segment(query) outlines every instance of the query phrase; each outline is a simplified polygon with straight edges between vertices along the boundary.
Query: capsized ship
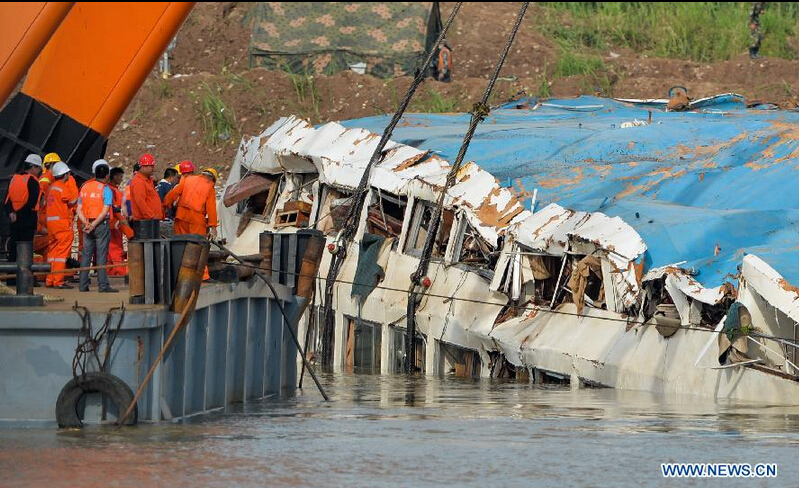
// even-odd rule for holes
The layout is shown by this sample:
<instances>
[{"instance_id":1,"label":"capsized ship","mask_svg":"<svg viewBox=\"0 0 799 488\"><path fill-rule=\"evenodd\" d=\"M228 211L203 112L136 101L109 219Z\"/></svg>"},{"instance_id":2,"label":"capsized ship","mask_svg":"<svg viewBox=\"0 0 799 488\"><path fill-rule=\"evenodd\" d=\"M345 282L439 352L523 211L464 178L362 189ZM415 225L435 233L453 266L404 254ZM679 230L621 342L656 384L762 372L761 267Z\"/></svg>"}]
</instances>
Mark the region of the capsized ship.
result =
<instances>
[{"instance_id":1,"label":"capsized ship","mask_svg":"<svg viewBox=\"0 0 799 488\"><path fill-rule=\"evenodd\" d=\"M535 382L559 382L780 404L796 404L799 396L796 350L799 291L792 284L799 279L795 239L799 217L794 205L799 115L767 104L749 106L741 96L728 94L694 101L678 111L669 111L668 100L623 100L588 97L542 101L527 99L497 107L478 130L467 155L475 161L464 165L444 198L444 211L433 248L426 289L417 311L414 365L427 374L531 378ZM370 177L369 193L333 291L334 334L325 334L321 312L330 253L320 262L315 299L301 327L309 340L309 354L332 358L327 367L385 372L399 371L404 360L406 307L410 275L417 267L434 207L468 122L468 114L406 114ZM237 254L258 254L261 233L312 228L325 232L330 249L334 251L354 192L386 122L385 116L314 126L296 117L285 117L259 135L242 139L220 206L223 233Z\"/></svg>"}]
</instances>

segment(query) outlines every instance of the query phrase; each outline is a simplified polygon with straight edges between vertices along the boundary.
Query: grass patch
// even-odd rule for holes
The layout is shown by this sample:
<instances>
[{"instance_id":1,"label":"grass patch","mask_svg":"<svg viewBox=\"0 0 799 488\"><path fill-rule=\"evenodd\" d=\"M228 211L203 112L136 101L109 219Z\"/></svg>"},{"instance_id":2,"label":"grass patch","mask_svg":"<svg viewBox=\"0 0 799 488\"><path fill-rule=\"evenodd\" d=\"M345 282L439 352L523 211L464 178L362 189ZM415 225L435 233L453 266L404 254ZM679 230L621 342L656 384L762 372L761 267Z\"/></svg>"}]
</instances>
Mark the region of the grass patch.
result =
<instances>
[{"instance_id":1,"label":"grass patch","mask_svg":"<svg viewBox=\"0 0 799 488\"><path fill-rule=\"evenodd\" d=\"M551 85L551 81L548 75L548 64L545 59L543 71L537 92L537 96L541 98L549 98L552 96Z\"/></svg>"},{"instance_id":2,"label":"grass patch","mask_svg":"<svg viewBox=\"0 0 799 488\"><path fill-rule=\"evenodd\" d=\"M164 99L170 99L173 97L174 93L172 89L168 80L160 79L157 92L159 98Z\"/></svg>"},{"instance_id":3,"label":"grass patch","mask_svg":"<svg viewBox=\"0 0 799 488\"><path fill-rule=\"evenodd\" d=\"M413 104L412 111L427 113L451 113L457 111L457 99L443 96L437 91L433 89L428 89L424 97L412 103Z\"/></svg>"},{"instance_id":4,"label":"grass patch","mask_svg":"<svg viewBox=\"0 0 799 488\"><path fill-rule=\"evenodd\" d=\"M213 87L207 83L203 83L199 88L198 93L192 93L199 116L203 124L203 128L204 134L203 139L205 143L210 146L216 146L231 142L235 139L236 132L235 121L236 119L234 114L221 98L222 89L216 83Z\"/></svg>"},{"instance_id":5,"label":"grass patch","mask_svg":"<svg viewBox=\"0 0 799 488\"><path fill-rule=\"evenodd\" d=\"M246 78L241 74L235 73L228 68L228 66L223 66L221 73L228 81L230 86L239 86L243 88L248 91L253 90L254 86L252 82Z\"/></svg>"},{"instance_id":6,"label":"grass patch","mask_svg":"<svg viewBox=\"0 0 799 488\"><path fill-rule=\"evenodd\" d=\"M725 60L746 51L750 41L748 20L752 5L748 2L543 2L540 27L547 36L559 42L576 48L605 49L613 47L626 47L638 52L658 57L688 59L704 62ZM799 18L799 2L769 2L760 18L764 38L761 50L761 55L792 59L797 55L790 44Z\"/></svg>"},{"instance_id":7,"label":"grass patch","mask_svg":"<svg viewBox=\"0 0 799 488\"><path fill-rule=\"evenodd\" d=\"M321 96L313 76L307 73L302 74L288 73L291 82L295 92L297 103L300 105L306 105L310 102L313 114L316 118L320 118L320 108Z\"/></svg>"}]
</instances>

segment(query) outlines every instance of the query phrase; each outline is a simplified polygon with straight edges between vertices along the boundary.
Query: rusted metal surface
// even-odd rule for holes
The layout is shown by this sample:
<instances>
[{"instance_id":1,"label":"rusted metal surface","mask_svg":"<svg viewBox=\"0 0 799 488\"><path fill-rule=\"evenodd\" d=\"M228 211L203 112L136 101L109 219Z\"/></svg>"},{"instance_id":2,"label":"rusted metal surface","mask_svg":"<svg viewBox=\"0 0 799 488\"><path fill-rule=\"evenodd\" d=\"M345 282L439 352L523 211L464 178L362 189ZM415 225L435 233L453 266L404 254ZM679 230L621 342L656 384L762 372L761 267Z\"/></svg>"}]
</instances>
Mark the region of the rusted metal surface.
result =
<instances>
[{"instance_id":1,"label":"rusted metal surface","mask_svg":"<svg viewBox=\"0 0 799 488\"><path fill-rule=\"evenodd\" d=\"M316 129L306 122L293 116L280 119L258 136L243 141L237 158L244 169L266 174L291 173L318 173L320 183L343 189L351 190L357 187L361 176L379 140L379 135L362 129L348 129L335 122L325 124ZM462 208L473 227L492 245L496 245L499 232L509 224L520 221L529 214L511 191L501 186L493 176L473 163L466 163L460 173L456 184L451 188L445 201L445 208ZM434 200L438 190L443 187L450 166L447 161L427 151L391 141L386 147L384 158L373 172L371 186L402 197L412 194Z\"/></svg>"}]
</instances>

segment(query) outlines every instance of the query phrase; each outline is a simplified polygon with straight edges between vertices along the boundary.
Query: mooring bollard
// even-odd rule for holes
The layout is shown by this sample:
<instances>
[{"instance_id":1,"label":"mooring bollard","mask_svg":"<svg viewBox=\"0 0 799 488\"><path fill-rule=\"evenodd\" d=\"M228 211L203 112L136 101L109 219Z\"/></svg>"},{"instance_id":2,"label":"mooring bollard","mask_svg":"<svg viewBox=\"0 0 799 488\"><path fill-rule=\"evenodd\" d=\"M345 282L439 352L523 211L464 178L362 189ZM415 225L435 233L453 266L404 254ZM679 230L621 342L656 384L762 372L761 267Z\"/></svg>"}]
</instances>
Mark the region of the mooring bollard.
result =
<instances>
[{"instance_id":1,"label":"mooring bollard","mask_svg":"<svg viewBox=\"0 0 799 488\"><path fill-rule=\"evenodd\" d=\"M33 242L17 242L17 263L12 263L0 264L0 273L16 273L16 295L0 295L0 306L15 306L19 307L44 306L43 296L33 294L34 283L35 283L34 273L49 272L52 267L48 264L33 264Z\"/></svg>"}]
</instances>

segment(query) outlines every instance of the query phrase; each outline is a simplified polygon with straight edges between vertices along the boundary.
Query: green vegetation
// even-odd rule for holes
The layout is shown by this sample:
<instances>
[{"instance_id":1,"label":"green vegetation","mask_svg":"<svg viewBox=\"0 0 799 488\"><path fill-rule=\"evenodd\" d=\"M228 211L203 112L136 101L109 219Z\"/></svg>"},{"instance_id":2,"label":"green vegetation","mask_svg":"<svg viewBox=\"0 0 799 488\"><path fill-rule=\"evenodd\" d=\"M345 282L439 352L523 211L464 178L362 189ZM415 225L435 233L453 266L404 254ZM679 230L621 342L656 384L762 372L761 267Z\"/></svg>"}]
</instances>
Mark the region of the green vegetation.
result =
<instances>
[{"instance_id":1,"label":"green vegetation","mask_svg":"<svg viewBox=\"0 0 799 488\"><path fill-rule=\"evenodd\" d=\"M543 2L540 27L546 35L573 50L623 48L658 57L689 59L705 62L724 60L746 51L749 44L748 18L752 7L749 2ZM761 55L793 59L796 54L790 42L799 20L799 2L769 2L760 18L762 32L764 36Z\"/></svg>"},{"instance_id":2,"label":"green vegetation","mask_svg":"<svg viewBox=\"0 0 799 488\"><path fill-rule=\"evenodd\" d=\"M458 111L457 106L458 101L454 98L444 97L437 91L433 89L429 89L424 97L416 101L412 101L411 111L429 113L450 113Z\"/></svg>"},{"instance_id":3,"label":"green vegetation","mask_svg":"<svg viewBox=\"0 0 799 488\"><path fill-rule=\"evenodd\" d=\"M313 76L307 73L301 74L288 73L291 82L295 92L298 105L305 105L309 100L313 114L316 118L320 117L319 107L320 109L321 96L314 80Z\"/></svg>"},{"instance_id":4,"label":"green vegetation","mask_svg":"<svg viewBox=\"0 0 799 488\"><path fill-rule=\"evenodd\" d=\"M221 75L225 76L228 80L231 87L234 86L239 86L248 91L252 91L254 87L252 82L248 79L243 76L243 74L235 73L227 66L223 66L221 71Z\"/></svg>"},{"instance_id":5,"label":"green vegetation","mask_svg":"<svg viewBox=\"0 0 799 488\"><path fill-rule=\"evenodd\" d=\"M160 79L158 87L158 96L162 99L168 99L172 98L174 94L172 89L168 80Z\"/></svg>"},{"instance_id":6,"label":"green vegetation","mask_svg":"<svg viewBox=\"0 0 799 488\"><path fill-rule=\"evenodd\" d=\"M204 142L210 146L216 146L227 142L231 142L237 139L235 123L236 119L234 114L221 98L222 88L215 84L213 87L204 82L199 88L199 93L191 92L195 100L195 106L202 121L204 132Z\"/></svg>"}]
</instances>

